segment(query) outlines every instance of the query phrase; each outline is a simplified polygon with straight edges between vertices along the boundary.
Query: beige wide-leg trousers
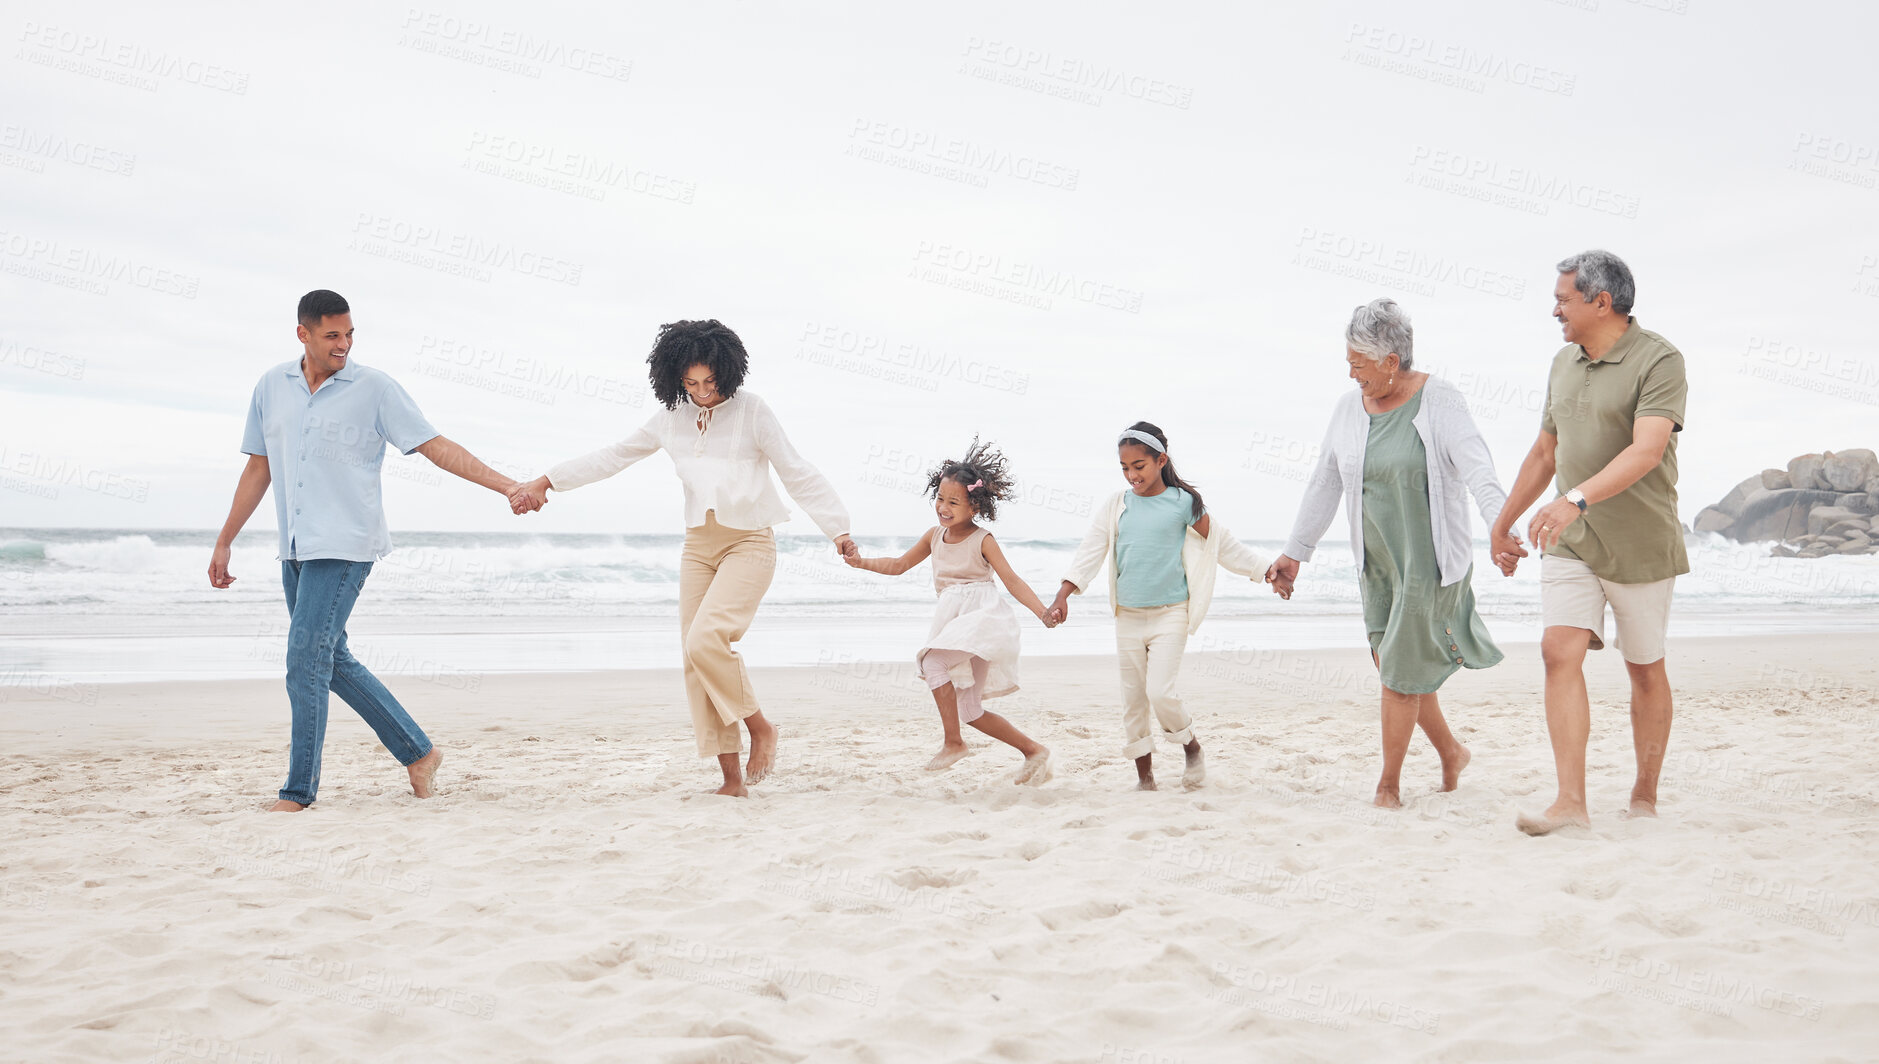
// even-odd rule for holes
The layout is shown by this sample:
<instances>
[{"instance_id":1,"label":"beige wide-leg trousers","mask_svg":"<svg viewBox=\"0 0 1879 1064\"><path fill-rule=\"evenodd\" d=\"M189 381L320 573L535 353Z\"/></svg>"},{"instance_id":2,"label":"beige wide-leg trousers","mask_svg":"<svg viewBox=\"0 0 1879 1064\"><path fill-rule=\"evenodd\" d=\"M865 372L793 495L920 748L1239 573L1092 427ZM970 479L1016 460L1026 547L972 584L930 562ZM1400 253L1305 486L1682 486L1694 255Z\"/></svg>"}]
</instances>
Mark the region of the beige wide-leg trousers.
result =
<instances>
[{"instance_id":1,"label":"beige wide-leg trousers","mask_svg":"<svg viewBox=\"0 0 1879 1064\"><path fill-rule=\"evenodd\" d=\"M707 511L705 524L687 529L680 567L680 620L683 654L683 674L700 756L741 753L743 744L738 722L760 711L742 658L730 645L745 635L775 574L776 550L772 529L744 530L720 526L713 511Z\"/></svg>"}]
</instances>

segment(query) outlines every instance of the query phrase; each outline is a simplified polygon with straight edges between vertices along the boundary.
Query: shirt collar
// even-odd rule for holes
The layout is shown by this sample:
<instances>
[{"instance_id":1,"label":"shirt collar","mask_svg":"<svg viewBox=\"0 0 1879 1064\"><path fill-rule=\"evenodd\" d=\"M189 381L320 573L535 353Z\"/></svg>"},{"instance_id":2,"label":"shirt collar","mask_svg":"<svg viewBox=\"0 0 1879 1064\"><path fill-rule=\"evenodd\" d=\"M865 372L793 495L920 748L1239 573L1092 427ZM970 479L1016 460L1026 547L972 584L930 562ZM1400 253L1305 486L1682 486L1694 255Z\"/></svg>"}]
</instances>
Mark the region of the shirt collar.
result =
<instances>
[{"instance_id":1,"label":"shirt collar","mask_svg":"<svg viewBox=\"0 0 1879 1064\"><path fill-rule=\"evenodd\" d=\"M1626 330L1607 353L1596 361L1606 363L1620 363L1631 347L1635 345L1641 336L1642 331L1634 315L1628 315L1628 326ZM1579 361L1592 361L1582 344L1580 350Z\"/></svg>"},{"instance_id":2,"label":"shirt collar","mask_svg":"<svg viewBox=\"0 0 1879 1064\"><path fill-rule=\"evenodd\" d=\"M350 382L355 380L357 368L355 361L352 357L348 357L346 364L327 380L340 380ZM305 386L305 377L302 365L304 358L304 354L302 359L293 361L287 364L284 371L286 377L299 379Z\"/></svg>"}]
</instances>

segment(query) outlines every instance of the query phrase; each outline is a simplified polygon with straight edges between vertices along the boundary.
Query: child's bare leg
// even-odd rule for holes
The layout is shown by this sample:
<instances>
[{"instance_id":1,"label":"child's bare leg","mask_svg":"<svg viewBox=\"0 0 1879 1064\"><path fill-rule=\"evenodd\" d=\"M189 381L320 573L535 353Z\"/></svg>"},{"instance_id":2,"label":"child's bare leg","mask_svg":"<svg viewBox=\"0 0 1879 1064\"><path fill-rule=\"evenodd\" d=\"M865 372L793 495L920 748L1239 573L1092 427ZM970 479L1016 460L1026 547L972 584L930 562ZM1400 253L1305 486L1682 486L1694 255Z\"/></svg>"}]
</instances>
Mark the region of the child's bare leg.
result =
<instances>
[{"instance_id":1,"label":"child's bare leg","mask_svg":"<svg viewBox=\"0 0 1879 1064\"><path fill-rule=\"evenodd\" d=\"M986 711L970 722L975 729L1016 749L1025 757L1025 763L1013 781L1020 784L1038 785L1050 779L1049 749L1032 740L999 714Z\"/></svg>"},{"instance_id":2,"label":"child's bare leg","mask_svg":"<svg viewBox=\"0 0 1879 1064\"><path fill-rule=\"evenodd\" d=\"M1138 772L1138 790L1152 791L1157 789L1152 770L1152 754L1145 754L1136 758L1135 762Z\"/></svg>"},{"instance_id":3,"label":"child's bare leg","mask_svg":"<svg viewBox=\"0 0 1879 1064\"><path fill-rule=\"evenodd\" d=\"M939 711L944 735L942 748L925 767L929 772L947 769L971 753L961 734L960 729L956 690L953 684L947 683L931 690Z\"/></svg>"}]
</instances>

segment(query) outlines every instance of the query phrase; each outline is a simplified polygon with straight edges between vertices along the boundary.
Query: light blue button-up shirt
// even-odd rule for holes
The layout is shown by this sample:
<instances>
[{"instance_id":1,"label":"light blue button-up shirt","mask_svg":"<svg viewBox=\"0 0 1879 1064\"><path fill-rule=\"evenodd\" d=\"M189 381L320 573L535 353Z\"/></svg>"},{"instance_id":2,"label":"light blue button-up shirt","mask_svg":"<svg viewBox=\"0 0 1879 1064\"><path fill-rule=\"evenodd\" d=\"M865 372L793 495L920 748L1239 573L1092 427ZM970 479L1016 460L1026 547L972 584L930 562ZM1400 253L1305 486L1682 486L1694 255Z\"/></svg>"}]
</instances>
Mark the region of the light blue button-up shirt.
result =
<instances>
[{"instance_id":1,"label":"light blue button-up shirt","mask_svg":"<svg viewBox=\"0 0 1879 1064\"><path fill-rule=\"evenodd\" d=\"M276 506L281 560L337 559L373 562L391 551L391 543L382 503L380 474L387 442L407 454L439 435L403 388L386 373L350 361L311 393L298 359L281 364L265 373L254 389L241 451L267 457Z\"/></svg>"}]
</instances>

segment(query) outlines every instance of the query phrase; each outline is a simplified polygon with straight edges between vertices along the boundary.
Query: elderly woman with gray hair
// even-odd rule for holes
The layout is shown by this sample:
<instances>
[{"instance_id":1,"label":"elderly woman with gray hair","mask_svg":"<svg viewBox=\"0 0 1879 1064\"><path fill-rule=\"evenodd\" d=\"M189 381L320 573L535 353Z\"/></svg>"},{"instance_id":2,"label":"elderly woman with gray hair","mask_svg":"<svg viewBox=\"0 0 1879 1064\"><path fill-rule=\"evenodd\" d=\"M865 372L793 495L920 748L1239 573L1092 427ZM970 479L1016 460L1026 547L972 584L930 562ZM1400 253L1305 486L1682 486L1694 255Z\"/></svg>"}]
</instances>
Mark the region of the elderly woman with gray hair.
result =
<instances>
[{"instance_id":1,"label":"elderly woman with gray hair","mask_svg":"<svg viewBox=\"0 0 1879 1064\"><path fill-rule=\"evenodd\" d=\"M1400 770L1414 731L1419 724L1441 757L1444 791L1454 790L1471 753L1450 733L1435 692L1458 668L1486 668L1503 658L1477 614L1471 584L1473 548L1466 496L1471 493L1490 527L1507 497L1495 477L1490 452L1456 387L1414 368L1410 317L1393 301L1384 297L1356 309L1346 332L1348 373L1359 389L1339 399L1287 545L1267 574L1276 592L1289 600L1301 562L1309 561L1342 500L1359 577L1367 635L1381 678L1383 768L1374 802L1384 808L1400 807ZM1521 551L1511 534L1506 573Z\"/></svg>"}]
</instances>

